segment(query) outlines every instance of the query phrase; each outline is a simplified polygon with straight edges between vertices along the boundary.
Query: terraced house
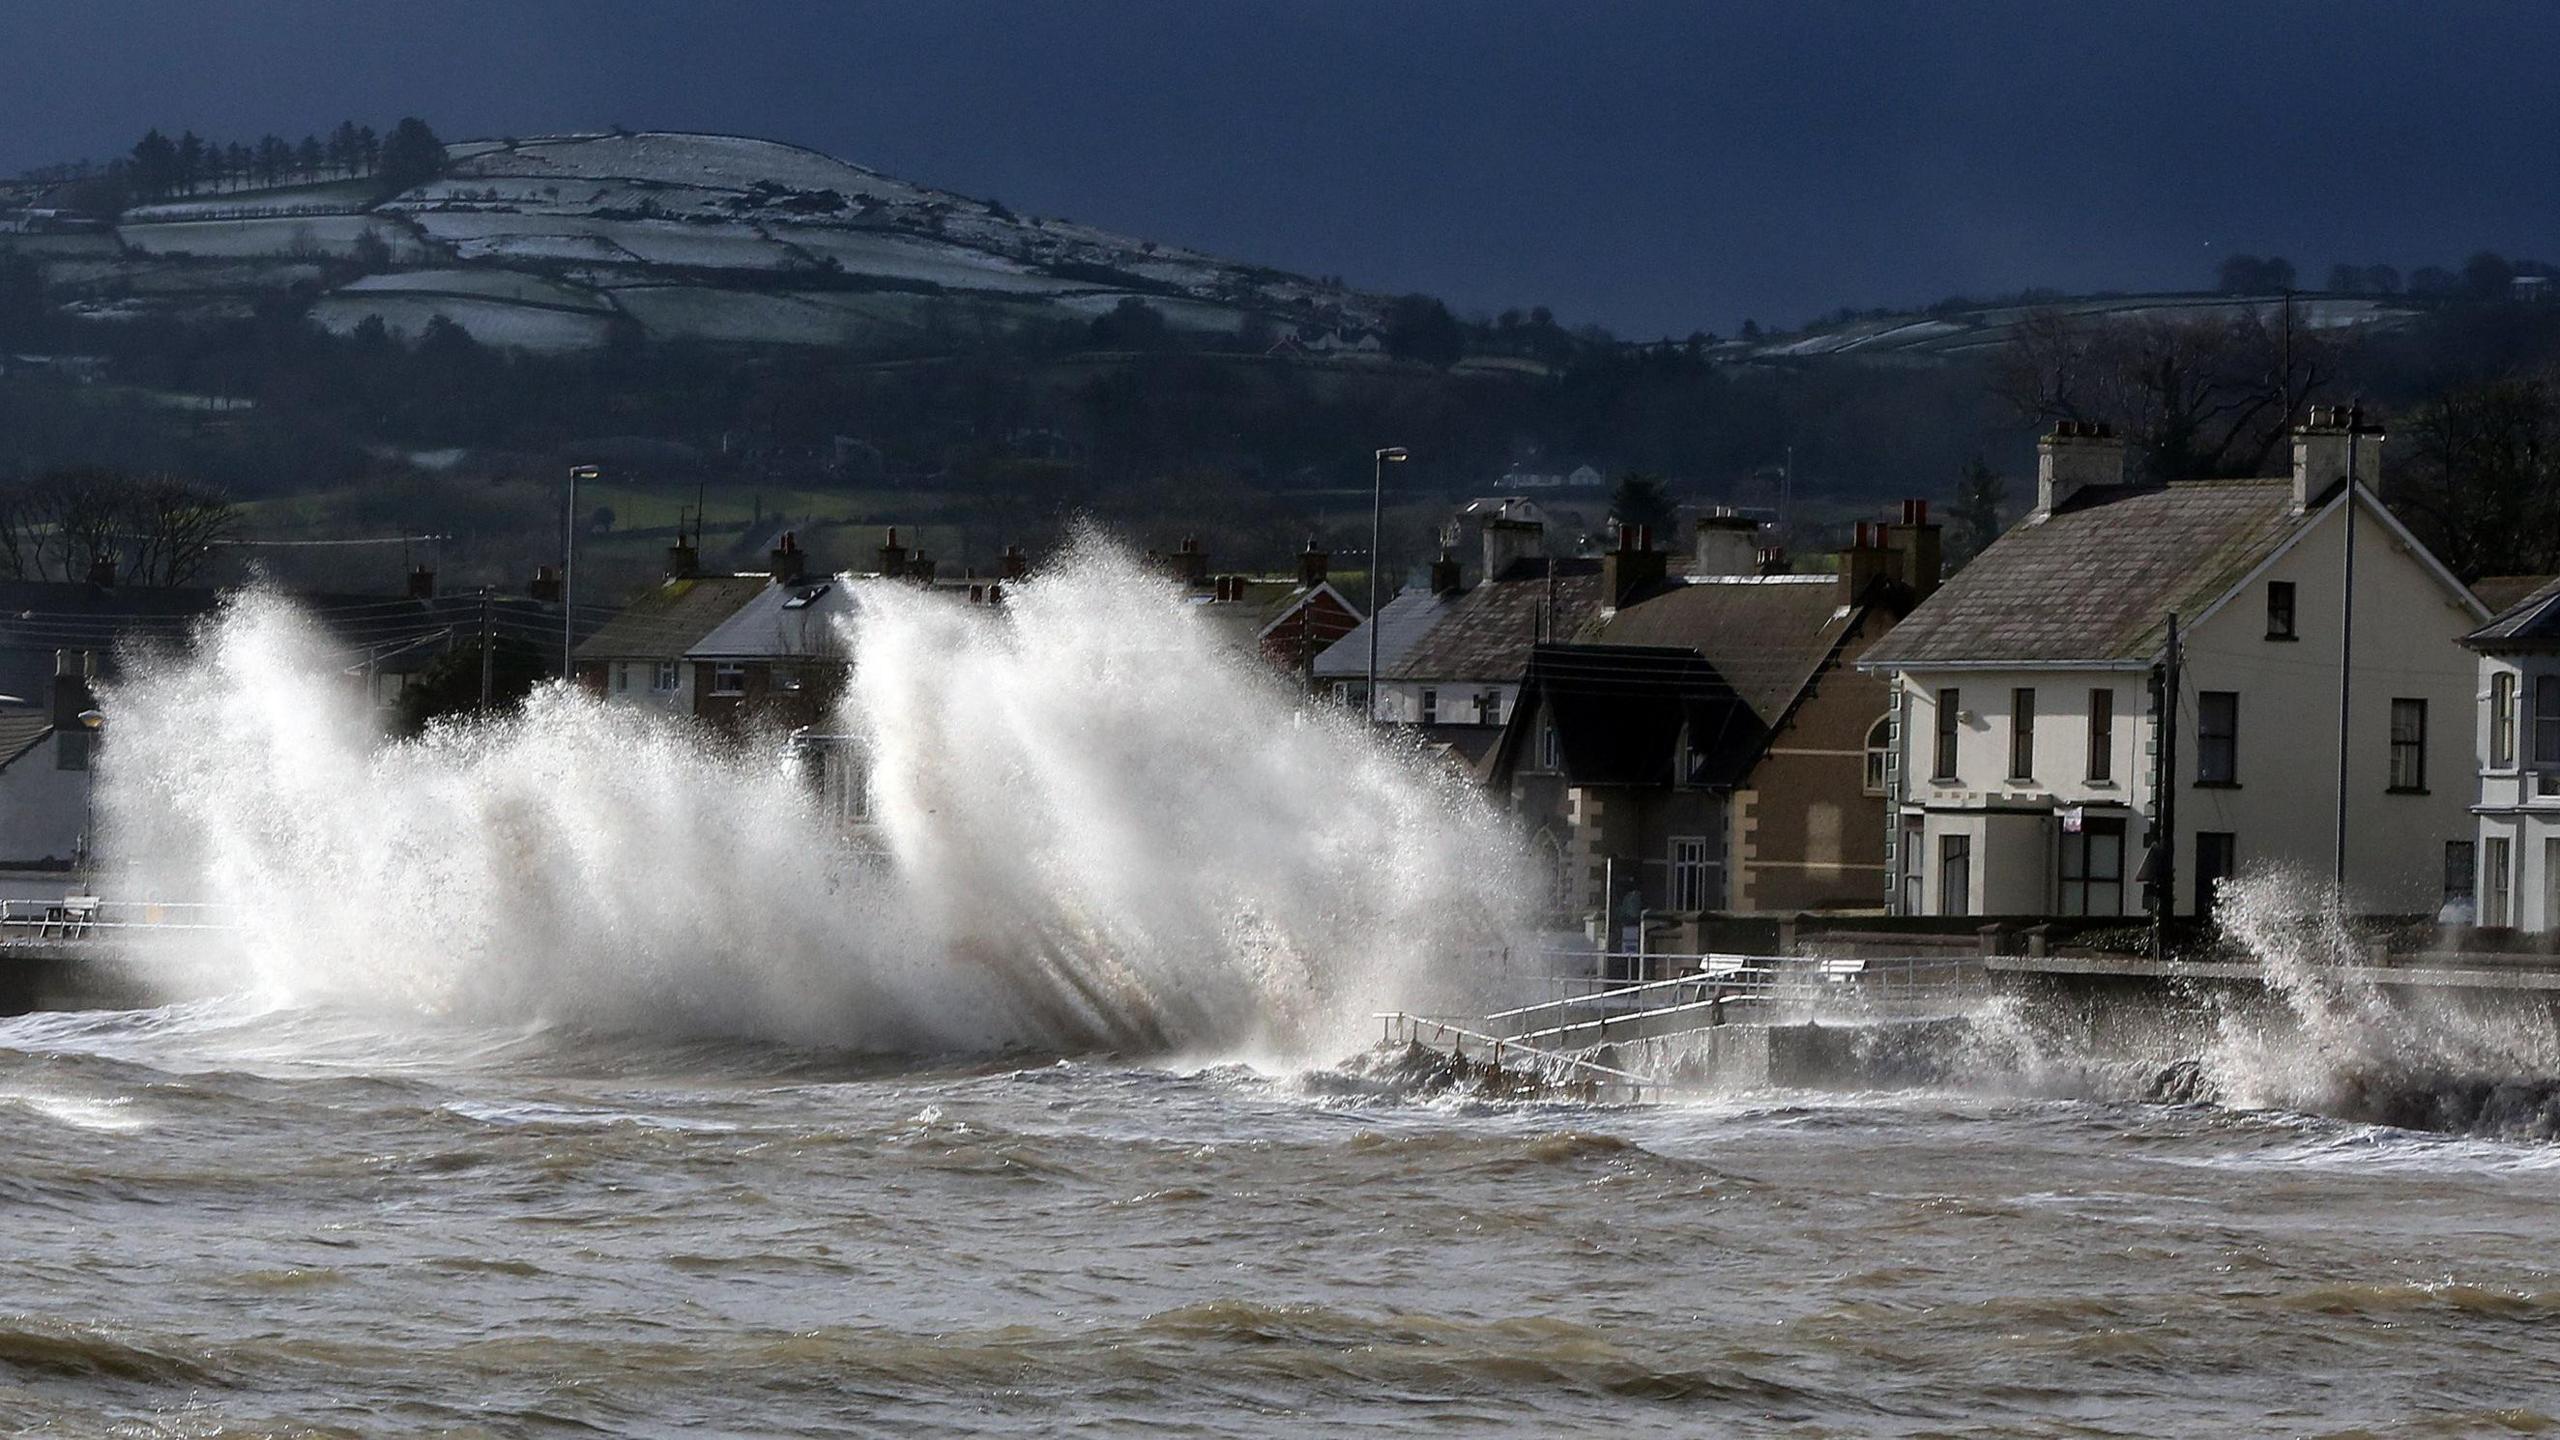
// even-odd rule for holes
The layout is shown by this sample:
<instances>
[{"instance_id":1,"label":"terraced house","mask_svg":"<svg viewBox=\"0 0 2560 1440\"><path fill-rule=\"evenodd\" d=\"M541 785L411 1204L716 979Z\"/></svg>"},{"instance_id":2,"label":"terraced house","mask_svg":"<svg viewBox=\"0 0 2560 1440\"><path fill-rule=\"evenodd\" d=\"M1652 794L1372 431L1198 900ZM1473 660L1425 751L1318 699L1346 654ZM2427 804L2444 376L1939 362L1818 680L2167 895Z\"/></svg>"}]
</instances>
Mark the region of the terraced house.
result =
<instances>
[{"instance_id":1,"label":"terraced house","mask_svg":"<svg viewBox=\"0 0 2560 1440\"><path fill-rule=\"evenodd\" d=\"M2134 916L2146 913L2146 884L2158 887L2178 915L2210 914L2224 878L2271 866L2326 880L2337 862L2344 804L2344 876L2352 904L2370 912L2429 913L2470 886L2474 662L2460 642L2487 617L2481 604L2375 499L2384 439L2347 413L2316 409L2295 436L2289 477L2139 483L2126 476L2124 443L2101 426L2066 424L2040 443L2037 507L1860 660L1896 686L1887 780L1893 797L1887 897L1896 913L1921 916Z\"/></svg>"}]
</instances>

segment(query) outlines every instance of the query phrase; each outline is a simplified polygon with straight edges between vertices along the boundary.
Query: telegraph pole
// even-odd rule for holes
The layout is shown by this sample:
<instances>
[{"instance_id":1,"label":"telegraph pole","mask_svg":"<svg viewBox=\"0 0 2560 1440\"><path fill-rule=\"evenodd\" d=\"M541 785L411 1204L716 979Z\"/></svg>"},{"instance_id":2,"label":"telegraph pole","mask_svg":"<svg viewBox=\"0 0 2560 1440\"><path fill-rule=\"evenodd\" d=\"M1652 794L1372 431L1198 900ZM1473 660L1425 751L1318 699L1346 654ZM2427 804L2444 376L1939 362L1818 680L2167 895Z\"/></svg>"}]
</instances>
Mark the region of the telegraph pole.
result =
<instances>
[{"instance_id":1,"label":"telegraph pole","mask_svg":"<svg viewBox=\"0 0 2560 1440\"><path fill-rule=\"evenodd\" d=\"M491 602L488 590L484 585L480 590L480 684L479 707L484 714L491 708L493 697L493 674L494 644Z\"/></svg>"},{"instance_id":2,"label":"telegraph pole","mask_svg":"<svg viewBox=\"0 0 2560 1440\"><path fill-rule=\"evenodd\" d=\"M2175 845L2176 745L2178 706L2178 681L2181 662L2178 617L2173 611L2168 618L2167 640L2157 679L2158 710L2154 722L2153 810L2156 838L2152 847L2153 920L2152 949L2154 959L2167 958L2167 928L2175 910Z\"/></svg>"},{"instance_id":3,"label":"telegraph pole","mask_svg":"<svg viewBox=\"0 0 2560 1440\"><path fill-rule=\"evenodd\" d=\"M2355 492L2359 442L2362 426L2360 406L2348 407L2348 466L2342 502L2344 506L2344 546L2339 653L2338 746L2333 875L2338 909L2343 916L2346 905L2350 753L2350 703L2352 691L2352 638L2357 512Z\"/></svg>"}]
</instances>

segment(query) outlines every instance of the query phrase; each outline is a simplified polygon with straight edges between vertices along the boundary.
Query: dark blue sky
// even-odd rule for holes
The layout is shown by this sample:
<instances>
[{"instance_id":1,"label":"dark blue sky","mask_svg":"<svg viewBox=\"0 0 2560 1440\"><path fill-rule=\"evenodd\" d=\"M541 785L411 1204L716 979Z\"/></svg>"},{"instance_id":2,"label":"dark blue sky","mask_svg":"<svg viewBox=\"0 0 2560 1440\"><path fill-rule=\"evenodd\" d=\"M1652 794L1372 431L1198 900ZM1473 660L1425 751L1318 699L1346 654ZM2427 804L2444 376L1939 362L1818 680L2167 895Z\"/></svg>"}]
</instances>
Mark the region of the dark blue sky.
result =
<instances>
[{"instance_id":1,"label":"dark blue sky","mask_svg":"<svg viewBox=\"0 0 2560 1440\"><path fill-rule=\"evenodd\" d=\"M1375 288L1430 290L1468 311L1539 304L1634 335L1796 322L1841 305L1902 305L2027 287L2156 289L2200 285L2228 252L2284 253L2316 285L2333 261L2455 264L2478 247L2560 260L2558 6L2514 4L1871 4L1458 0L1127 0L1123 3L577 0L31 0L0 7L0 169L119 153L148 125L236 138L421 114L448 138L624 125L740 131L804 143L919 182Z\"/></svg>"}]
</instances>

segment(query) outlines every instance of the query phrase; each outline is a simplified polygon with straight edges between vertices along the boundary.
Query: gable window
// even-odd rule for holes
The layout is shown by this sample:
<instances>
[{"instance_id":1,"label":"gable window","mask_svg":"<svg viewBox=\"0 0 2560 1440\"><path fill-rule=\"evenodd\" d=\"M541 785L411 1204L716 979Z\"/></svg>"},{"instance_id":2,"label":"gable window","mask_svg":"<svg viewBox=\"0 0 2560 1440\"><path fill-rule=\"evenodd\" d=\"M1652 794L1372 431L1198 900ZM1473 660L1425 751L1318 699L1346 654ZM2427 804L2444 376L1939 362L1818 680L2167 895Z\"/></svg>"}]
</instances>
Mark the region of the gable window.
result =
<instances>
[{"instance_id":1,"label":"gable window","mask_svg":"<svg viewBox=\"0 0 2560 1440\"><path fill-rule=\"evenodd\" d=\"M2296 626L2296 585L2291 581L2270 581L2267 586L2267 640L2293 640L2298 638Z\"/></svg>"},{"instance_id":2,"label":"gable window","mask_svg":"<svg viewBox=\"0 0 2560 1440\"><path fill-rule=\"evenodd\" d=\"M659 692L672 692L679 688L680 663L672 659L656 661L653 689Z\"/></svg>"},{"instance_id":3,"label":"gable window","mask_svg":"<svg viewBox=\"0 0 2560 1440\"><path fill-rule=\"evenodd\" d=\"M2538 769L2560 767L2560 675L2542 675L2535 678L2532 723L2533 728L2532 753L2533 764Z\"/></svg>"},{"instance_id":4,"label":"gable window","mask_svg":"<svg viewBox=\"0 0 2560 1440\"><path fill-rule=\"evenodd\" d=\"M2114 702L2114 690L2107 688L2094 688L2089 692L2087 782L2094 784L2107 784L2112 782L2112 733Z\"/></svg>"},{"instance_id":5,"label":"gable window","mask_svg":"<svg viewBox=\"0 0 2560 1440\"><path fill-rule=\"evenodd\" d=\"M1547 771L1557 771L1561 770L1560 743L1558 732L1552 720L1542 724L1540 731L1540 768Z\"/></svg>"},{"instance_id":6,"label":"gable window","mask_svg":"<svg viewBox=\"0 0 2560 1440\"><path fill-rule=\"evenodd\" d=\"M1437 724L1437 692L1435 688L1422 688L1419 693L1419 717L1421 725Z\"/></svg>"},{"instance_id":7,"label":"gable window","mask_svg":"<svg viewBox=\"0 0 2560 1440\"><path fill-rule=\"evenodd\" d=\"M2501 769L2513 768L2516 758L2516 722L2517 678L2514 674L2502 672L2493 676L2490 703L2490 763L2492 768Z\"/></svg>"},{"instance_id":8,"label":"gable window","mask_svg":"<svg viewBox=\"0 0 2560 1440\"><path fill-rule=\"evenodd\" d=\"M2389 788L2393 791L2423 793L2426 785L2424 755L2426 736L2427 703L2424 699L2396 698L2391 701L2389 741Z\"/></svg>"},{"instance_id":9,"label":"gable window","mask_svg":"<svg viewBox=\"0 0 2560 1440\"><path fill-rule=\"evenodd\" d=\"M2012 690L2010 753L2010 780L2030 780L2034 776L2035 690L2023 687Z\"/></svg>"},{"instance_id":10,"label":"gable window","mask_svg":"<svg viewBox=\"0 0 2560 1440\"><path fill-rule=\"evenodd\" d=\"M2199 691L2197 698L2197 723L2198 749L2195 782L2199 785L2236 785L2237 725L2237 692Z\"/></svg>"},{"instance_id":11,"label":"gable window","mask_svg":"<svg viewBox=\"0 0 2560 1440\"><path fill-rule=\"evenodd\" d=\"M1706 749L1697 742L1691 727L1684 723L1679 736L1677 761L1682 782L1693 786L1705 784L1708 770L1708 755Z\"/></svg>"},{"instance_id":12,"label":"gable window","mask_svg":"<svg viewBox=\"0 0 2560 1440\"><path fill-rule=\"evenodd\" d=\"M1696 913L1711 908L1709 891L1710 867L1707 839L1685 836L1671 840L1670 873L1670 910Z\"/></svg>"},{"instance_id":13,"label":"gable window","mask_svg":"<svg viewBox=\"0 0 2560 1440\"><path fill-rule=\"evenodd\" d=\"M1888 762L1891 751L1891 715L1877 719L1867 733L1864 750L1863 792L1870 795L1882 795L1887 792Z\"/></svg>"},{"instance_id":14,"label":"gable window","mask_svg":"<svg viewBox=\"0 0 2560 1440\"><path fill-rule=\"evenodd\" d=\"M1933 778L1942 782L1952 782L1957 778L1958 726L1960 691L1954 687L1938 690L1935 711L1935 748Z\"/></svg>"},{"instance_id":15,"label":"gable window","mask_svg":"<svg viewBox=\"0 0 2560 1440\"><path fill-rule=\"evenodd\" d=\"M737 663L722 663L714 665L711 695L719 697L742 696L745 692L745 666Z\"/></svg>"}]
</instances>

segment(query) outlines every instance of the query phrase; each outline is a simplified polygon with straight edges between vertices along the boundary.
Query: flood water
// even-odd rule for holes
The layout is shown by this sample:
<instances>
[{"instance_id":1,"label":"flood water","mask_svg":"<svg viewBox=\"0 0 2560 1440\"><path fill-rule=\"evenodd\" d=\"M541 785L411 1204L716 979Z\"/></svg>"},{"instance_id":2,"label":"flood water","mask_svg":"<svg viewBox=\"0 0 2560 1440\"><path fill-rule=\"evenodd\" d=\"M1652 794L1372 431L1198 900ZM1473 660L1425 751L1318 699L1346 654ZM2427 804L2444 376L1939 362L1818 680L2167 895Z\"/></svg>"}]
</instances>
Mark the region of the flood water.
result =
<instances>
[{"instance_id":1,"label":"flood water","mask_svg":"<svg viewBox=\"0 0 2560 1440\"><path fill-rule=\"evenodd\" d=\"M1402 1434L2457 1434L2548 1429L2560 1413L2560 1152L2539 1140L2402 1131L2280 1112L1979 1093L1752 1093L1684 1105L1601 1107L1426 1098L1322 1071L1048 1060L898 1067L803 1049L424 1024L216 1001L163 1010L0 1021L0 1205L8 1216L0 1340L0 1424L73 1434L623 1435L1296 1434L1327 1428Z\"/></svg>"}]
</instances>

